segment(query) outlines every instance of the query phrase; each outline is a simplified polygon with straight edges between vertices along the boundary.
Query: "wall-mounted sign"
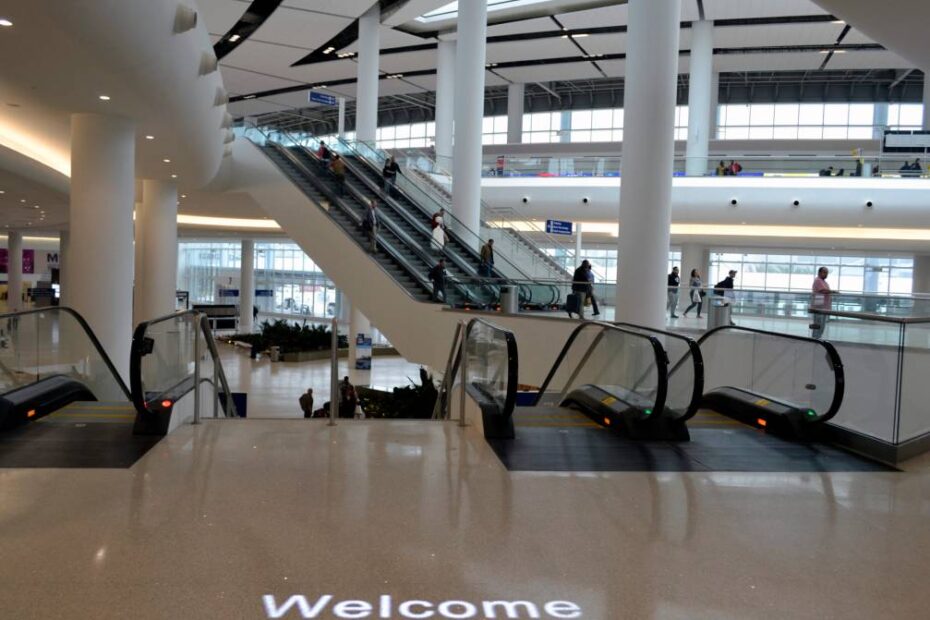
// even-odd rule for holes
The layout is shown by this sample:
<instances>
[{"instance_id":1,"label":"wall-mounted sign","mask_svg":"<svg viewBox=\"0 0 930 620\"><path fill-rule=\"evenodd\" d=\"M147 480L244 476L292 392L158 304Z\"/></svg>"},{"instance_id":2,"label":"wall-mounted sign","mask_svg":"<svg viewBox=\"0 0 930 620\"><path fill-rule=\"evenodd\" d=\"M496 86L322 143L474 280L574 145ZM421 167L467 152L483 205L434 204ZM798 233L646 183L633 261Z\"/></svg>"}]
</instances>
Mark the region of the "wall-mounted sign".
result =
<instances>
[{"instance_id":1,"label":"wall-mounted sign","mask_svg":"<svg viewBox=\"0 0 930 620\"><path fill-rule=\"evenodd\" d=\"M325 105L334 106L338 104L337 97L330 94L311 90L308 97L308 101L312 103L320 103Z\"/></svg>"},{"instance_id":2,"label":"wall-mounted sign","mask_svg":"<svg viewBox=\"0 0 930 620\"><path fill-rule=\"evenodd\" d=\"M571 235L573 231L573 227L572 222L556 220L546 220L546 232L550 234Z\"/></svg>"}]
</instances>

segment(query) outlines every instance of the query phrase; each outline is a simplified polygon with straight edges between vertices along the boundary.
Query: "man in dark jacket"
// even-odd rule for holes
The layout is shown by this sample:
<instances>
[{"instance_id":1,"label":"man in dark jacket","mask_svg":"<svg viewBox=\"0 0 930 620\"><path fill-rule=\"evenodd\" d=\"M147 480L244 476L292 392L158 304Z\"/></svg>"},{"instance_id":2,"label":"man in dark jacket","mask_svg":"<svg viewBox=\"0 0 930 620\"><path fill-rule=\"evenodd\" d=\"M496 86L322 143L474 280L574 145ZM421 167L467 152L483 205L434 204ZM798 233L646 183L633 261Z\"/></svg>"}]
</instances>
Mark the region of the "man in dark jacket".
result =
<instances>
[{"instance_id":1,"label":"man in dark jacket","mask_svg":"<svg viewBox=\"0 0 930 620\"><path fill-rule=\"evenodd\" d=\"M372 254L377 253L378 249L377 243L377 239L379 224L379 216L377 212L377 202L374 198L369 202L369 207L366 211L365 217L362 223L363 230L368 234L370 243L370 250Z\"/></svg>"},{"instance_id":2,"label":"man in dark jacket","mask_svg":"<svg viewBox=\"0 0 930 620\"><path fill-rule=\"evenodd\" d=\"M572 278L572 291L580 296L582 308L580 313L583 319L583 306L590 302L592 306L594 316L599 316L599 310L593 290L594 276L591 264L588 260L583 260L581 264L575 271Z\"/></svg>"},{"instance_id":3,"label":"man in dark jacket","mask_svg":"<svg viewBox=\"0 0 930 620\"><path fill-rule=\"evenodd\" d=\"M383 181L383 188L386 195L390 197L396 182L396 179L399 167L393 157L388 157L385 163L382 171Z\"/></svg>"},{"instance_id":4,"label":"man in dark jacket","mask_svg":"<svg viewBox=\"0 0 930 620\"><path fill-rule=\"evenodd\" d=\"M440 259L438 263L430 270L428 276L433 285L433 300L439 302L446 302L445 283L445 268L444 259Z\"/></svg>"},{"instance_id":5,"label":"man in dark jacket","mask_svg":"<svg viewBox=\"0 0 930 620\"><path fill-rule=\"evenodd\" d=\"M494 239L489 239L480 249L479 275L483 277L491 277L494 264L494 252L493 247L494 243Z\"/></svg>"},{"instance_id":6,"label":"man in dark jacket","mask_svg":"<svg viewBox=\"0 0 930 620\"><path fill-rule=\"evenodd\" d=\"M679 269L676 265L672 270L667 279L667 309L670 313L671 318L678 318L676 312L679 299L679 288L680 282Z\"/></svg>"},{"instance_id":7,"label":"man in dark jacket","mask_svg":"<svg viewBox=\"0 0 930 620\"><path fill-rule=\"evenodd\" d=\"M714 294L720 296L731 298L733 297L732 291L734 288L734 279L737 274L737 270L730 270L727 277L723 280L717 283L714 287Z\"/></svg>"},{"instance_id":8,"label":"man in dark jacket","mask_svg":"<svg viewBox=\"0 0 930 620\"><path fill-rule=\"evenodd\" d=\"M299 404L305 418L312 418L314 410L313 408L314 400L312 387L299 397Z\"/></svg>"}]
</instances>

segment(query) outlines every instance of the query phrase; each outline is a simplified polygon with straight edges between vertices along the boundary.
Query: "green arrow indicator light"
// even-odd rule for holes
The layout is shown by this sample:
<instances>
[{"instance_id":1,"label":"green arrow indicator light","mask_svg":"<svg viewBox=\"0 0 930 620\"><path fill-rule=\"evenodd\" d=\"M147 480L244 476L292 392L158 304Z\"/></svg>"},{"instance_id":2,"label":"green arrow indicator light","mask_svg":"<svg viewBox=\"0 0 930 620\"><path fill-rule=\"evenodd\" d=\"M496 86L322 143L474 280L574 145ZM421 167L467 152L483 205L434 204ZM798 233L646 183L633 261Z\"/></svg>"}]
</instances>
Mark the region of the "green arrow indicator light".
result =
<instances>
[{"instance_id":1,"label":"green arrow indicator light","mask_svg":"<svg viewBox=\"0 0 930 620\"><path fill-rule=\"evenodd\" d=\"M654 411L650 408L644 410L644 414L648 416L648 415L652 415L650 414Z\"/></svg>"},{"instance_id":2,"label":"green arrow indicator light","mask_svg":"<svg viewBox=\"0 0 930 620\"><path fill-rule=\"evenodd\" d=\"M815 411L812 409L808 409L807 412L806 412L809 417L814 417L817 415Z\"/></svg>"}]
</instances>

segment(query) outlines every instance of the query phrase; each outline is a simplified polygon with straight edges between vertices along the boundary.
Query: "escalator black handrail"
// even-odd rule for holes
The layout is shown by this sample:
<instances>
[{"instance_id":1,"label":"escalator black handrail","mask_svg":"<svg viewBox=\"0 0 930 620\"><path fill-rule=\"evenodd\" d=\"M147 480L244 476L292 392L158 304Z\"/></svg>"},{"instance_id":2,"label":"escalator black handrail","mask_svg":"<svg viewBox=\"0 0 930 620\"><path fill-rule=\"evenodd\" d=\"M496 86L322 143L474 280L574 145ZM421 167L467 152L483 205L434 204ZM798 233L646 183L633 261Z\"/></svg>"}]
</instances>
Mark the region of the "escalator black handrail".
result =
<instances>
[{"instance_id":1,"label":"escalator black handrail","mask_svg":"<svg viewBox=\"0 0 930 620\"><path fill-rule=\"evenodd\" d=\"M284 146L269 139L268 144L284 157L302 173L303 177L307 179L351 220L357 225L361 225L361 217L343 203L330 187L311 171ZM379 238L379 246L383 247L390 257L406 271L426 291L431 291L432 287L425 275L420 270L413 267L392 244ZM361 245L358 241L349 235L357 244ZM400 287L406 291L410 294L405 287Z\"/></svg>"},{"instance_id":2,"label":"escalator black handrail","mask_svg":"<svg viewBox=\"0 0 930 620\"><path fill-rule=\"evenodd\" d=\"M699 346L712 337L724 331L737 331L767 336L782 339L792 340L810 343L823 348L835 376L833 398L827 412L814 418L819 422L826 422L837 414L842 404L845 390L845 373L841 358L835 347L830 342L805 336L775 332L735 325L725 325L708 330L698 340Z\"/></svg>"},{"instance_id":3,"label":"escalator black handrail","mask_svg":"<svg viewBox=\"0 0 930 620\"><path fill-rule=\"evenodd\" d=\"M694 416L699 409L703 391L705 371L702 353L698 342L691 338L679 333L622 322L613 322L614 325L642 330L678 340L685 341L690 355L694 362L694 376L692 396L686 411L678 420L686 421ZM687 360L687 354L673 366L669 363L668 377L670 380L674 372Z\"/></svg>"},{"instance_id":4,"label":"escalator black handrail","mask_svg":"<svg viewBox=\"0 0 930 620\"><path fill-rule=\"evenodd\" d=\"M148 406L154 399L147 399L142 380L143 345L146 334L152 325L189 317L193 320L195 337L198 337L197 329L203 334L214 365L222 379L222 386L227 395L224 410L226 417L238 417L225 376L216 346L209 328L209 318L198 310L184 310L140 322L133 332L130 355L130 375L131 399L136 409L140 414L147 415L152 413ZM162 393L168 393L189 381L193 384L193 377L188 376L183 378ZM190 388L176 395L175 400L194 389L192 384ZM213 380L201 377L200 383L206 382L213 385ZM162 400L157 397L154 401Z\"/></svg>"},{"instance_id":5,"label":"escalator black handrail","mask_svg":"<svg viewBox=\"0 0 930 620\"><path fill-rule=\"evenodd\" d=\"M507 348L508 361L507 376L507 392L504 407L500 414L506 419L512 416L516 403L516 396L518 384L518 350L515 335L510 331L481 318L476 317L469 320L466 326L464 340L467 344L470 335L475 326L480 324L504 335ZM463 353L460 346L453 365L452 376L454 377L459 370ZM463 386L467 378L463 377Z\"/></svg>"},{"instance_id":6,"label":"escalator black handrail","mask_svg":"<svg viewBox=\"0 0 930 620\"><path fill-rule=\"evenodd\" d=\"M310 178L316 187L322 192L357 224L361 223L361 218L345 205L318 176L308 169L304 162L300 161L288 147L276 142L271 142L274 148L302 171L305 177ZM388 217L382 217L380 221L415 255L428 266L432 267L436 259L427 253L416 240L411 238L392 220ZM427 280L420 271L411 266L394 247L383 239L379 239L379 244L384 245L389 254L402 264L405 270L424 286L428 291L432 287L427 285ZM471 292L450 275L446 280L464 297L473 303ZM364 207L366 198L354 187L347 183L346 188L355 200ZM322 165L313 152L304 147L300 147L305 155L310 157L313 162Z\"/></svg>"},{"instance_id":7,"label":"escalator black handrail","mask_svg":"<svg viewBox=\"0 0 930 620\"><path fill-rule=\"evenodd\" d=\"M633 337L647 340L653 348L657 373L657 389L654 407L654 411L659 412L664 411L667 392L668 371L667 358L664 348L656 337L647 335L609 323L597 321L586 321L577 326L572 332L552 366L537 395L534 405L538 406L549 385L571 348L578 335L584 330L593 327L599 327L605 330L622 332Z\"/></svg>"},{"instance_id":8,"label":"escalator black handrail","mask_svg":"<svg viewBox=\"0 0 930 620\"><path fill-rule=\"evenodd\" d=\"M36 314L52 312L62 312L69 315L76 320L104 362L119 387L125 395L127 400L131 400L131 393L98 339L92 329L82 315L75 310L64 306L54 307L28 310L0 315L0 321Z\"/></svg>"}]
</instances>

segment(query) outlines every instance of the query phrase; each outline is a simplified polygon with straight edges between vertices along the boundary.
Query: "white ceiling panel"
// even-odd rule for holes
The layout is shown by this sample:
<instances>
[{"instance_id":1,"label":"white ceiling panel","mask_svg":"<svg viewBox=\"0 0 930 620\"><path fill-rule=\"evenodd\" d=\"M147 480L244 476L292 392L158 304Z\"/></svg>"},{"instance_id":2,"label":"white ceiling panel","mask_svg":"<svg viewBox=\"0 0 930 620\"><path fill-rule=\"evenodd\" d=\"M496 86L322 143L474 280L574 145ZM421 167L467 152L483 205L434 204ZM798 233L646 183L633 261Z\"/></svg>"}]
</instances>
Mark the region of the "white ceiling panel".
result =
<instances>
[{"instance_id":1,"label":"white ceiling panel","mask_svg":"<svg viewBox=\"0 0 930 620\"><path fill-rule=\"evenodd\" d=\"M844 54L834 54L827 66L827 70L849 70L866 68L875 69L907 69L913 67L912 63L889 51L851 51Z\"/></svg>"},{"instance_id":2,"label":"white ceiling panel","mask_svg":"<svg viewBox=\"0 0 930 620\"><path fill-rule=\"evenodd\" d=\"M259 28L250 39L305 48L309 50L317 48L353 22L350 18L334 17L318 13L284 8L281 6Z\"/></svg>"},{"instance_id":3,"label":"white ceiling panel","mask_svg":"<svg viewBox=\"0 0 930 620\"><path fill-rule=\"evenodd\" d=\"M543 32L557 29L556 25L550 18L537 18L528 20L488 26L488 36L498 36L527 33L532 32Z\"/></svg>"},{"instance_id":4,"label":"white ceiling panel","mask_svg":"<svg viewBox=\"0 0 930 620\"><path fill-rule=\"evenodd\" d=\"M543 58L554 58L580 55L578 48L567 39L556 38L548 39L501 43L495 43L487 46L487 63L498 63L510 61Z\"/></svg>"},{"instance_id":5,"label":"white ceiling panel","mask_svg":"<svg viewBox=\"0 0 930 620\"><path fill-rule=\"evenodd\" d=\"M622 4L583 11L563 14L558 16L559 21L567 28L572 29L595 27L618 26L628 24L628 10L626 4Z\"/></svg>"},{"instance_id":6,"label":"white ceiling panel","mask_svg":"<svg viewBox=\"0 0 930 620\"><path fill-rule=\"evenodd\" d=\"M379 33L380 37L380 45L381 49L386 49L435 42L434 38L424 38L409 34L383 26L382 26ZM358 52L358 42L356 41L349 45L342 51L347 51Z\"/></svg>"},{"instance_id":7,"label":"white ceiling panel","mask_svg":"<svg viewBox=\"0 0 930 620\"><path fill-rule=\"evenodd\" d=\"M231 95L238 95L264 91L293 86L295 82L267 76L226 66L221 66L220 70L222 74L224 86Z\"/></svg>"},{"instance_id":8,"label":"white ceiling panel","mask_svg":"<svg viewBox=\"0 0 930 620\"><path fill-rule=\"evenodd\" d=\"M429 51L411 52L400 54L393 54L381 56L380 61L380 70L387 73L401 73L418 70L435 69L437 64L437 54L435 50L427 50Z\"/></svg>"},{"instance_id":9,"label":"white ceiling panel","mask_svg":"<svg viewBox=\"0 0 930 620\"><path fill-rule=\"evenodd\" d=\"M739 54L719 56L715 57L715 69L721 72L799 70L817 70L823 61L824 56L818 53L784 53L782 54Z\"/></svg>"},{"instance_id":10,"label":"white ceiling panel","mask_svg":"<svg viewBox=\"0 0 930 620\"><path fill-rule=\"evenodd\" d=\"M832 45L840 34L843 26L826 23L807 23L803 24L730 27L715 28L714 33L714 47L744 47L806 45ZM682 30L682 41L686 48L690 48L690 30Z\"/></svg>"},{"instance_id":11,"label":"white ceiling panel","mask_svg":"<svg viewBox=\"0 0 930 620\"><path fill-rule=\"evenodd\" d=\"M544 82L556 80L566 80L596 78L602 77L600 73L594 68L590 62L578 62L553 65L546 65L496 70L501 75L512 82Z\"/></svg>"},{"instance_id":12,"label":"white ceiling panel","mask_svg":"<svg viewBox=\"0 0 930 620\"><path fill-rule=\"evenodd\" d=\"M578 39L578 43L591 54L612 54L625 53L626 49L626 34L609 34L607 35L594 35Z\"/></svg>"},{"instance_id":13,"label":"white ceiling panel","mask_svg":"<svg viewBox=\"0 0 930 620\"><path fill-rule=\"evenodd\" d=\"M597 63L606 74L611 78L624 77L625 75L625 60L620 60L608 61L598 60Z\"/></svg>"},{"instance_id":14,"label":"white ceiling panel","mask_svg":"<svg viewBox=\"0 0 930 620\"><path fill-rule=\"evenodd\" d=\"M849 43L853 44L860 43L874 43L876 42L864 34L855 29L851 29L850 31L844 39L842 43Z\"/></svg>"},{"instance_id":15,"label":"white ceiling panel","mask_svg":"<svg viewBox=\"0 0 930 620\"><path fill-rule=\"evenodd\" d=\"M249 4L236 0L197 0L199 18L205 23L208 30L211 34L223 35L239 20L248 8Z\"/></svg>"},{"instance_id":16,"label":"white ceiling panel","mask_svg":"<svg viewBox=\"0 0 930 620\"><path fill-rule=\"evenodd\" d=\"M313 13L356 18L362 14L375 4L375 0L285 0L281 6Z\"/></svg>"},{"instance_id":17,"label":"white ceiling panel","mask_svg":"<svg viewBox=\"0 0 930 620\"><path fill-rule=\"evenodd\" d=\"M705 9L705 15L707 19L730 19L764 17L803 15L821 15L826 12L810 0L708 0L704 3Z\"/></svg>"}]
</instances>

